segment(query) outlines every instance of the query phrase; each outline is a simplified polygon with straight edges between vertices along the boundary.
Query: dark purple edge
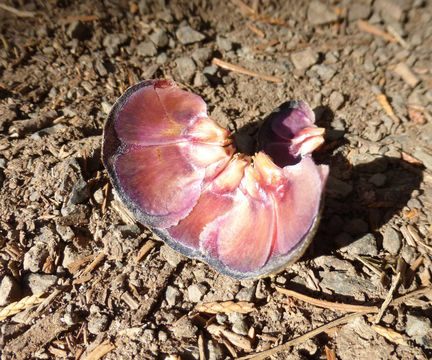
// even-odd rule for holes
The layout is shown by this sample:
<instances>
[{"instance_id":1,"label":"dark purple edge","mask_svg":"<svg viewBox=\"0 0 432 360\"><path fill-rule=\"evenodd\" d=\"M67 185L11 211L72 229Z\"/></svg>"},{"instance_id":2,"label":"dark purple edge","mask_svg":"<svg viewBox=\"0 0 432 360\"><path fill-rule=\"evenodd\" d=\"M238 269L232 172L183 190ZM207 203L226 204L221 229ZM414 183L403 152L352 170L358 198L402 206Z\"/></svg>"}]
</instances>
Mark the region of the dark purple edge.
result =
<instances>
[{"instance_id":1,"label":"dark purple edge","mask_svg":"<svg viewBox=\"0 0 432 360\"><path fill-rule=\"evenodd\" d=\"M102 150L102 159L109 176L114 189L123 203L134 216L136 220L146 226L168 245L175 250L189 257L198 259L208 264L223 274L240 280L245 279L254 279L263 277L280 272L291 265L302 256L314 237L320 221L320 216L323 206L323 201L321 200L320 208L314 219L314 221L304 237L298 241L296 245L285 255L279 255L272 257L270 262L257 270L244 272L233 270L219 260L215 258L208 257L199 250L195 250L183 245L172 238L166 230L157 228L157 224L160 219L158 216L152 216L144 213L123 190L115 170L115 164L117 157L123 153L126 147L118 137L115 132L114 123L119 113L132 94L143 87L154 85L161 80L147 80L128 88L125 92L115 103L109 114L104 127ZM265 122L259 133L262 134L264 126L270 126L271 120L271 114Z\"/></svg>"}]
</instances>

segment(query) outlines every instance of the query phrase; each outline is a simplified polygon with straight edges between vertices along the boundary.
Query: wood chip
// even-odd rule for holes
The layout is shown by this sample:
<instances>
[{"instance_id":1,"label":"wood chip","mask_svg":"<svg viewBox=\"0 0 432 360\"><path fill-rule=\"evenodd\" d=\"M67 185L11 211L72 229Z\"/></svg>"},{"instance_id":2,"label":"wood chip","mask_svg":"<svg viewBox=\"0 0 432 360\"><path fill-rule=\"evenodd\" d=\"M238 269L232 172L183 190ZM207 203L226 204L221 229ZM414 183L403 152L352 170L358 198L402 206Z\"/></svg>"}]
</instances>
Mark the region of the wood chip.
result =
<instances>
[{"instance_id":1,"label":"wood chip","mask_svg":"<svg viewBox=\"0 0 432 360\"><path fill-rule=\"evenodd\" d=\"M104 251L101 251L96 257L86 268L83 272L82 275L83 276L95 269L103 260L105 258L105 254Z\"/></svg>"},{"instance_id":2,"label":"wood chip","mask_svg":"<svg viewBox=\"0 0 432 360\"><path fill-rule=\"evenodd\" d=\"M399 345L408 346L405 336L399 333L392 329L388 328L378 325L374 324L372 327L378 334L384 337L391 342L395 343Z\"/></svg>"},{"instance_id":3,"label":"wood chip","mask_svg":"<svg viewBox=\"0 0 432 360\"><path fill-rule=\"evenodd\" d=\"M401 62L394 68L394 72L396 72L409 86L414 87L420 82L420 80L411 70L405 63Z\"/></svg>"},{"instance_id":4,"label":"wood chip","mask_svg":"<svg viewBox=\"0 0 432 360\"><path fill-rule=\"evenodd\" d=\"M32 133L36 131L46 127L52 124L52 121L58 117L56 110L51 110L46 112L35 118L24 120L15 121L13 125L9 127L9 132L10 136L15 138L23 136L29 133Z\"/></svg>"},{"instance_id":5,"label":"wood chip","mask_svg":"<svg viewBox=\"0 0 432 360\"><path fill-rule=\"evenodd\" d=\"M216 336L220 336L221 334L227 338L231 343L239 348L244 350L247 351L251 351L252 349L251 343L251 339L242 335L237 334L229 330L223 326L215 324L210 324L207 328L207 329L212 335Z\"/></svg>"},{"instance_id":6,"label":"wood chip","mask_svg":"<svg viewBox=\"0 0 432 360\"><path fill-rule=\"evenodd\" d=\"M211 314L239 312L239 313L246 314L256 310L253 303L247 302L240 302L227 301L223 302L212 302L195 305L195 310Z\"/></svg>"},{"instance_id":7,"label":"wood chip","mask_svg":"<svg viewBox=\"0 0 432 360\"><path fill-rule=\"evenodd\" d=\"M91 352L86 356L85 360L98 360L102 358L105 355L116 348L116 345L112 343L111 342L110 340L106 340L100 344Z\"/></svg>"},{"instance_id":8,"label":"wood chip","mask_svg":"<svg viewBox=\"0 0 432 360\"><path fill-rule=\"evenodd\" d=\"M153 247L155 247L157 243L155 241L148 239L140 249L135 259L136 262L140 262Z\"/></svg>"},{"instance_id":9,"label":"wood chip","mask_svg":"<svg viewBox=\"0 0 432 360\"><path fill-rule=\"evenodd\" d=\"M336 354L335 350L330 348L325 345L325 351L327 360L337 360Z\"/></svg>"},{"instance_id":10,"label":"wood chip","mask_svg":"<svg viewBox=\"0 0 432 360\"><path fill-rule=\"evenodd\" d=\"M385 94L378 94L376 98L386 112L389 117L393 120L397 122L398 120L398 119L394 113L393 109L388 101L388 100Z\"/></svg>"}]
</instances>

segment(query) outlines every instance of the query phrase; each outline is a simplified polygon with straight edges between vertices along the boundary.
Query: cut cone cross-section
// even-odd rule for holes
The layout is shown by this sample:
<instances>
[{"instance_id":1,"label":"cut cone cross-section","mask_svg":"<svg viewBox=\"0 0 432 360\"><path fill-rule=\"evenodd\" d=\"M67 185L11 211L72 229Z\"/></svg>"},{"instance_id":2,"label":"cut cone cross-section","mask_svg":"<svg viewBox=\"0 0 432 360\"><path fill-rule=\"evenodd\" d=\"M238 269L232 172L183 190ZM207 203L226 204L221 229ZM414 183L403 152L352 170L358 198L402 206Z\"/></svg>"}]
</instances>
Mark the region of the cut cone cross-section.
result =
<instances>
[{"instance_id":1,"label":"cut cone cross-section","mask_svg":"<svg viewBox=\"0 0 432 360\"><path fill-rule=\"evenodd\" d=\"M149 80L131 87L116 102L105 124L103 146L103 161L115 190L126 207L133 213L137 220L150 228L170 246L187 256L203 260L222 273L240 279L261 277L280 271L300 257L310 242L317 227L324 188L328 174L328 166L314 164L311 153L323 143L324 129L315 126L314 113L304 101L287 102L269 116L260 130L258 142L261 150L252 157L237 153L228 131L208 117L206 105L200 96L180 89L170 80Z\"/></svg>"}]
</instances>

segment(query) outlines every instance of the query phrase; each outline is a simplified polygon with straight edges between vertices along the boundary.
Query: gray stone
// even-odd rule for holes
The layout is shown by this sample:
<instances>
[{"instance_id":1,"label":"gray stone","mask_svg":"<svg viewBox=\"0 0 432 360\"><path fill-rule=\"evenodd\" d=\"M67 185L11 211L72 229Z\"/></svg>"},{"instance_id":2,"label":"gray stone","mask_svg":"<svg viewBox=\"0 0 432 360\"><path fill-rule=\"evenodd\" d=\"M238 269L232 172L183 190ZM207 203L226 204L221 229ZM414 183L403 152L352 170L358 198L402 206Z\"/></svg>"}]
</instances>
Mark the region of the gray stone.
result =
<instances>
[{"instance_id":1,"label":"gray stone","mask_svg":"<svg viewBox=\"0 0 432 360\"><path fill-rule=\"evenodd\" d=\"M319 1L312 1L309 5L307 12L307 20L313 25L322 25L337 21L338 17L336 13L329 7L325 4Z\"/></svg>"},{"instance_id":2,"label":"gray stone","mask_svg":"<svg viewBox=\"0 0 432 360\"><path fill-rule=\"evenodd\" d=\"M185 45L201 41L205 39L205 35L193 29L192 27L188 26L181 26L176 32L176 36L179 41L184 45Z\"/></svg>"},{"instance_id":3,"label":"gray stone","mask_svg":"<svg viewBox=\"0 0 432 360\"><path fill-rule=\"evenodd\" d=\"M88 331L93 334L97 335L103 332L108 328L109 320L108 316L104 314L96 314L93 316L91 316L88 322Z\"/></svg>"},{"instance_id":4,"label":"gray stone","mask_svg":"<svg viewBox=\"0 0 432 360\"><path fill-rule=\"evenodd\" d=\"M154 33L150 35L150 40L155 44L157 48L163 48L167 46L169 42L169 39L167 33L162 29L157 29Z\"/></svg>"},{"instance_id":5,"label":"gray stone","mask_svg":"<svg viewBox=\"0 0 432 360\"><path fill-rule=\"evenodd\" d=\"M311 71L315 72L319 77L321 80L326 81L330 81L336 73L336 71L333 67L321 64L317 65L312 66Z\"/></svg>"},{"instance_id":6,"label":"gray stone","mask_svg":"<svg viewBox=\"0 0 432 360\"><path fill-rule=\"evenodd\" d=\"M168 304L168 305L173 306L176 304L180 296L180 292L176 287L172 286L167 286L165 294L165 298Z\"/></svg>"},{"instance_id":7,"label":"gray stone","mask_svg":"<svg viewBox=\"0 0 432 360\"><path fill-rule=\"evenodd\" d=\"M74 186L73 186L70 198L69 197L68 205L74 205L82 203L86 201L90 196L90 191L87 182L82 178L80 178Z\"/></svg>"},{"instance_id":8,"label":"gray stone","mask_svg":"<svg viewBox=\"0 0 432 360\"><path fill-rule=\"evenodd\" d=\"M233 46L232 42L228 39L222 36L218 35L216 38L216 43L219 49L226 51L228 51L232 50L232 46Z\"/></svg>"},{"instance_id":9,"label":"gray stone","mask_svg":"<svg viewBox=\"0 0 432 360\"><path fill-rule=\"evenodd\" d=\"M194 86L199 87L207 86L211 84L210 83L206 76L201 72L197 72L194 79Z\"/></svg>"},{"instance_id":10,"label":"gray stone","mask_svg":"<svg viewBox=\"0 0 432 360\"><path fill-rule=\"evenodd\" d=\"M149 41L144 41L146 42L141 42L136 48L137 53L139 56L148 57L154 56L157 54L157 50L153 42Z\"/></svg>"},{"instance_id":11,"label":"gray stone","mask_svg":"<svg viewBox=\"0 0 432 360\"><path fill-rule=\"evenodd\" d=\"M193 60L189 57L180 57L175 60L175 62L177 67L177 71L180 77L183 81L187 82L191 81L195 73L196 69L196 65Z\"/></svg>"},{"instance_id":12,"label":"gray stone","mask_svg":"<svg viewBox=\"0 0 432 360\"><path fill-rule=\"evenodd\" d=\"M247 288L243 288L236 294L235 298L239 301L242 301L251 302L253 298L255 291L255 286L252 286Z\"/></svg>"},{"instance_id":13,"label":"gray stone","mask_svg":"<svg viewBox=\"0 0 432 360\"><path fill-rule=\"evenodd\" d=\"M332 271L322 271L318 273L322 279L320 286L327 289L331 290L336 293L342 295L351 296L355 297L363 293L364 290L374 293L378 290L370 280L366 280L358 276L352 275L348 275L344 272Z\"/></svg>"},{"instance_id":14,"label":"gray stone","mask_svg":"<svg viewBox=\"0 0 432 360\"><path fill-rule=\"evenodd\" d=\"M172 249L167 245L163 245L160 250L160 254L171 266L176 267L177 267L179 263L185 259L186 259L183 255Z\"/></svg>"},{"instance_id":15,"label":"gray stone","mask_svg":"<svg viewBox=\"0 0 432 360\"><path fill-rule=\"evenodd\" d=\"M44 263L49 254L46 245L42 243L38 242L27 251L24 256L23 265L23 269L33 272L37 272L41 270Z\"/></svg>"},{"instance_id":16,"label":"gray stone","mask_svg":"<svg viewBox=\"0 0 432 360\"><path fill-rule=\"evenodd\" d=\"M371 12L370 4L361 2L361 3L354 2L349 5L348 10L348 18L349 22L353 22L360 19L367 19Z\"/></svg>"},{"instance_id":17,"label":"gray stone","mask_svg":"<svg viewBox=\"0 0 432 360\"><path fill-rule=\"evenodd\" d=\"M53 275L39 274L30 274L25 277L25 282L26 284L30 289L33 295L41 292L43 292L53 285L57 282L57 276Z\"/></svg>"},{"instance_id":18,"label":"gray stone","mask_svg":"<svg viewBox=\"0 0 432 360\"><path fill-rule=\"evenodd\" d=\"M192 302L196 303L202 300L203 297L207 291L207 287L203 284L193 284L189 286L187 290L189 301Z\"/></svg>"},{"instance_id":19,"label":"gray stone","mask_svg":"<svg viewBox=\"0 0 432 360\"><path fill-rule=\"evenodd\" d=\"M217 313L216 316L216 321L219 323L217 324L223 325L228 319L228 315L224 313Z\"/></svg>"},{"instance_id":20,"label":"gray stone","mask_svg":"<svg viewBox=\"0 0 432 360\"><path fill-rule=\"evenodd\" d=\"M73 245L67 245L64 250L63 253L63 259L62 266L66 268L69 268L67 267L81 256Z\"/></svg>"},{"instance_id":21,"label":"gray stone","mask_svg":"<svg viewBox=\"0 0 432 360\"><path fill-rule=\"evenodd\" d=\"M115 55L118 51L120 46L126 43L129 37L125 34L119 33L121 34L109 34L104 37L103 41L103 45L106 49L107 55L111 56Z\"/></svg>"},{"instance_id":22,"label":"gray stone","mask_svg":"<svg viewBox=\"0 0 432 360\"><path fill-rule=\"evenodd\" d=\"M356 236L364 234L368 231L368 223L362 219L358 218L355 218L346 223L346 224L343 229L345 231L353 236Z\"/></svg>"},{"instance_id":23,"label":"gray stone","mask_svg":"<svg viewBox=\"0 0 432 360\"><path fill-rule=\"evenodd\" d=\"M209 340L207 344L208 352L209 355L208 360L219 360L226 359L225 352L221 345L217 342L213 340Z\"/></svg>"},{"instance_id":24,"label":"gray stone","mask_svg":"<svg viewBox=\"0 0 432 360\"><path fill-rule=\"evenodd\" d=\"M208 66L203 69L203 74L205 74L211 76L215 75L218 69L218 68L219 67L211 65L213 66Z\"/></svg>"},{"instance_id":25,"label":"gray stone","mask_svg":"<svg viewBox=\"0 0 432 360\"><path fill-rule=\"evenodd\" d=\"M393 228L392 227L388 227L385 231L383 235L383 248L391 254L396 256L399 252L401 247L402 242L401 241L401 237L400 233Z\"/></svg>"},{"instance_id":26,"label":"gray stone","mask_svg":"<svg viewBox=\"0 0 432 360\"><path fill-rule=\"evenodd\" d=\"M229 319L232 324L233 324L232 328L233 332L234 332L241 335L247 335L249 329L247 323L244 318L244 315L241 314L237 312L234 312L229 314Z\"/></svg>"},{"instance_id":27,"label":"gray stone","mask_svg":"<svg viewBox=\"0 0 432 360\"><path fill-rule=\"evenodd\" d=\"M388 21L402 21L405 15L403 10L406 10L401 1L395 0L397 1L387 0L378 0L374 2L374 7L378 10L383 18Z\"/></svg>"},{"instance_id":28,"label":"gray stone","mask_svg":"<svg viewBox=\"0 0 432 360\"><path fill-rule=\"evenodd\" d=\"M326 189L326 195L327 193L330 197L342 199L346 197L351 193L353 189L352 185L336 178L334 176L330 175L328 178Z\"/></svg>"},{"instance_id":29,"label":"gray stone","mask_svg":"<svg viewBox=\"0 0 432 360\"><path fill-rule=\"evenodd\" d=\"M378 187L380 187L384 186L387 180L386 174L378 173L371 176L368 181L372 184Z\"/></svg>"},{"instance_id":30,"label":"gray stone","mask_svg":"<svg viewBox=\"0 0 432 360\"><path fill-rule=\"evenodd\" d=\"M72 326L76 324L80 321L80 319L77 313L77 312L72 304L70 304L66 306L65 312L61 320L63 322L67 325Z\"/></svg>"},{"instance_id":31,"label":"gray stone","mask_svg":"<svg viewBox=\"0 0 432 360\"><path fill-rule=\"evenodd\" d=\"M199 65L202 66L211 59L213 52L210 48L206 48L202 47L204 48L199 48L193 51L192 56L193 60Z\"/></svg>"},{"instance_id":32,"label":"gray stone","mask_svg":"<svg viewBox=\"0 0 432 360\"><path fill-rule=\"evenodd\" d=\"M415 339L418 343L420 339L421 338L427 335L431 328L431 320L425 317L421 316L417 316L408 314L407 316L406 333L411 337L415 338Z\"/></svg>"},{"instance_id":33,"label":"gray stone","mask_svg":"<svg viewBox=\"0 0 432 360\"><path fill-rule=\"evenodd\" d=\"M415 260L417 257L417 252L415 248L407 245L408 246L404 246L401 251L401 256L406 263L411 265Z\"/></svg>"},{"instance_id":34,"label":"gray stone","mask_svg":"<svg viewBox=\"0 0 432 360\"><path fill-rule=\"evenodd\" d=\"M57 224L56 226L56 230L59 235L62 239L63 241L67 242L73 239L75 235L75 234L71 227L69 226L65 226Z\"/></svg>"},{"instance_id":35,"label":"gray stone","mask_svg":"<svg viewBox=\"0 0 432 360\"><path fill-rule=\"evenodd\" d=\"M160 54L159 54L156 59L156 63L160 65L161 65L165 64L168 60L168 57L166 53L164 52Z\"/></svg>"},{"instance_id":36,"label":"gray stone","mask_svg":"<svg viewBox=\"0 0 432 360\"><path fill-rule=\"evenodd\" d=\"M183 317L178 321L176 321L174 327L173 325L172 330L173 332L175 337L180 338L191 338L195 337L198 331L198 329L191 321L188 317Z\"/></svg>"},{"instance_id":37,"label":"gray stone","mask_svg":"<svg viewBox=\"0 0 432 360\"><path fill-rule=\"evenodd\" d=\"M317 62L319 58L319 54L311 48L310 47L298 52L296 52L291 54L291 60L295 68L301 70L307 69L309 68Z\"/></svg>"},{"instance_id":38,"label":"gray stone","mask_svg":"<svg viewBox=\"0 0 432 360\"><path fill-rule=\"evenodd\" d=\"M158 340L161 342L166 342L168 339L168 335L165 331L161 330L158 333Z\"/></svg>"},{"instance_id":39,"label":"gray stone","mask_svg":"<svg viewBox=\"0 0 432 360\"><path fill-rule=\"evenodd\" d=\"M344 103L344 95L337 91L333 91L330 96L329 101L329 105L331 109L331 110L335 111L341 108Z\"/></svg>"},{"instance_id":40,"label":"gray stone","mask_svg":"<svg viewBox=\"0 0 432 360\"><path fill-rule=\"evenodd\" d=\"M342 248L341 249L342 251L347 252L351 254L357 255L378 256L378 251L375 237L372 233L368 233L357 240Z\"/></svg>"},{"instance_id":41,"label":"gray stone","mask_svg":"<svg viewBox=\"0 0 432 360\"><path fill-rule=\"evenodd\" d=\"M19 300L19 299L21 295L21 291L20 287L17 283L14 278L8 275L4 275L3 278L0 283L0 306L5 306L15 301Z\"/></svg>"}]
</instances>

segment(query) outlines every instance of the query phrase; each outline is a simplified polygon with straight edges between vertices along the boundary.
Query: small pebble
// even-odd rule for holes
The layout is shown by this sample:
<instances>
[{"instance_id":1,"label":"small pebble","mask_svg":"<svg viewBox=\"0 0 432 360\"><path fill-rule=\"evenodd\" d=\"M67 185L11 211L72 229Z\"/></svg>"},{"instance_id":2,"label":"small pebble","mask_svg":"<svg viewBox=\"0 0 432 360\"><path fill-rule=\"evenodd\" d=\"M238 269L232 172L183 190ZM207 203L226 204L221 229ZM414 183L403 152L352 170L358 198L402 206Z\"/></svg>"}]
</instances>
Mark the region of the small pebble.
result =
<instances>
[{"instance_id":1,"label":"small pebble","mask_svg":"<svg viewBox=\"0 0 432 360\"><path fill-rule=\"evenodd\" d=\"M313 25L322 25L334 22L338 20L338 16L333 10L332 8L323 3L319 1L312 1L309 5L307 12L307 20Z\"/></svg>"},{"instance_id":2,"label":"small pebble","mask_svg":"<svg viewBox=\"0 0 432 360\"><path fill-rule=\"evenodd\" d=\"M199 48L193 51L192 56L193 60L199 65L202 66L210 60L212 56L213 51L209 48L206 48L202 47L204 48Z\"/></svg>"},{"instance_id":3,"label":"small pebble","mask_svg":"<svg viewBox=\"0 0 432 360\"><path fill-rule=\"evenodd\" d=\"M205 39L205 35L195 30L189 26L181 26L176 32L176 36L179 41L184 45L190 44L201 41Z\"/></svg>"},{"instance_id":4,"label":"small pebble","mask_svg":"<svg viewBox=\"0 0 432 360\"><path fill-rule=\"evenodd\" d=\"M203 284L193 284L189 286L187 290L189 301L195 303L200 302L207 291L207 287Z\"/></svg>"},{"instance_id":5,"label":"small pebble","mask_svg":"<svg viewBox=\"0 0 432 360\"><path fill-rule=\"evenodd\" d=\"M319 58L319 54L311 48L307 48L303 50L298 52L296 52L291 54L291 60L295 68L301 70L310 68L313 65L317 62Z\"/></svg>"},{"instance_id":6,"label":"small pebble","mask_svg":"<svg viewBox=\"0 0 432 360\"><path fill-rule=\"evenodd\" d=\"M157 54L157 50L156 47L153 42L149 41L144 41L146 42L141 42L136 48L137 53L139 56L148 57L154 56Z\"/></svg>"},{"instance_id":7,"label":"small pebble","mask_svg":"<svg viewBox=\"0 0 432 360\"><path fill-rule=\"evenodd\" d=\"M383 248L391 254L396 256L399 252L401 247L402 242L401 241L401 237L400 233L393 228L388 226L383 235Z\"/></svg>"},{"instance_id":8,"label":"small pebble","mask_svg":"<svg viewBox=\"0 0 432 360\"><path fill-rule=\"evenodd\" d=\"M189 57L180 57L175 60L175 61L177 68L177 72L182 80L186 82L190 82L192 79L195 73L196 69L196 65L193 60Z\"/></svg>"},{"instance_id":9,"label":"small pebble","mask_svg":"<svg viewBox=\"0 0 432 360\"><path fill-rule=\"evenodd\" d=\"M329 101L329 105L331 109L331 110L335 111L342 107L342 106L344 103L344 97L341 93L337 91L333 91L330 96Z\"/></svg>"},{"instance_id":10,"label":"small pebble","mask_svg":"<svg viewBox=\"0 0 432 360\"><path fill-rule=\"evenodd\" d=\"M19 300L19 299L21 295L21 289L17 282L16 282L14 278L8 275L4 275L0 283L0 306L5 306L15 301Z\"/></svg>"},{"instance_id":11,"label":"small pebble","mask_svg":"<svg viewBox=\"0 0 432 360\"><path fill-rule=\"evenodd\" d=\"M369 233L356 240L350 244L342 248L341 250L347 252L351 254L359 255L376 256L378 255L378 251L375 236Z\"/></svg>"},{"instance_id":12,"label":"small pebble","mask_svg":"<svg viewBox=\"0 0 432 360\"><path fill-rule=\"evenodd\" d=\"M169 39L167 34L164 30L160 29L157 29L154 33L150 35L150 40L155 44L157 48L162 48L167 46L169 42Z\"/></svg>"}]
</instances>

